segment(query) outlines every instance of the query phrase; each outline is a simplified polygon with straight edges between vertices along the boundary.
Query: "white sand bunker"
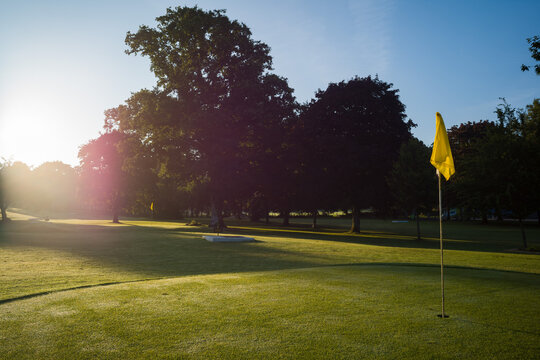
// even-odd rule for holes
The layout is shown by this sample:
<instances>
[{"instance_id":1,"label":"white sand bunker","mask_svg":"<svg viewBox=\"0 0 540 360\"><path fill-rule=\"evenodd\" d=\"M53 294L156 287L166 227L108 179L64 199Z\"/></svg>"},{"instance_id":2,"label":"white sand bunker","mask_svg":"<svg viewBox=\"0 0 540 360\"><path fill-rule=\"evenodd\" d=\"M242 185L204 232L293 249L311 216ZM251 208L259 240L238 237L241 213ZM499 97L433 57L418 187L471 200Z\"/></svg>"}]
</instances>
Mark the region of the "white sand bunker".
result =
<instances>
[{"instance_id":1,"label":"white sand bunker","mask_svg":"<svg viewBox=\"0 0 540 360\"><path fill-rule=\"evenodd\" d=\"M255 241L255 239L250 237L240 236L224 236L222 235L218 236L210 235L206 235L202 237L211 242L250 242Z\"/></svg>"}]
</instances>

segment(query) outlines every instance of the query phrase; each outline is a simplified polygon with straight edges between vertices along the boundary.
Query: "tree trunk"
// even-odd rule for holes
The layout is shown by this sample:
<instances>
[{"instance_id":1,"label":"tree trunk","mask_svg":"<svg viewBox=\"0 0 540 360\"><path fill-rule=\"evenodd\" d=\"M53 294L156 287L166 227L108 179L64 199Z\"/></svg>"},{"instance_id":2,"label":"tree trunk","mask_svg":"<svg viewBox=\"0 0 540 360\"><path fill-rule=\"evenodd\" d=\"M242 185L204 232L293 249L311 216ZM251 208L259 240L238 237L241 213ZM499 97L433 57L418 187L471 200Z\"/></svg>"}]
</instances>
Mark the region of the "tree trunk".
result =
<instances>
[{"instance_id":1,"label":"tree trunk","mask_svg":"<svg viewBox=\"0 0 540 360\"><path fill-rule=\"evenodd\" d=\"M269 212L268 199L265 195L264 199L265 213L265 222L268 226L269 222Z\"/></svg>"},{"instance_id":2,"label":"tree trunk","mask_svg":"<svg viewBox=\"0 0 540 360\"><path fill-rule=\"evenodd\" d=\"M522 236L523 243L524 247L524 249L527 249L527 243L526 236L522 220L521 216L519 219L519 223Z\"/></svg>"},{"instance_id":3,"label":"tree trunk","mask_svg":"<svg viewBox=\"0 0 540 360\"><path fill-rule=\"evenodd\" d=\"M237 206L236 219L241 220L242 218L242 213L243 207L241 203Z\"/></svg>"},{"instance_id":4,"label":"tree trunk","mask_svg":"<svg viewBox=\"0 0 540 360\"><path fill-rule=\"evenodd\" d=\"M218 200L214 200L213 204L212 205L211 216L211 220L210 224L212 228L213 226L214 232L218 233L223 231L226 227L224 220L223 209L223 205L222 201Z\"/></svg>"},{"instance_id":5,"label":"tree trunk","mask_svg":"<svg viewBox=\"0 0 540 360\"><path fill-rule=\"evenodd\" d=\"M312 215L313 216L312 227L314 230L317 226L317 216L318 212L317 210L313 210Z\"/></svg>"},{"instance_id":6,"label":"tree trunk","mask_svg":"<svg viewBox=\"0 0 540 360\"><path fill-rule=\"evenodd\" d=\"M115 210L113 212L113 218L112 222L115 223L119 223L119 217L118 212L119 211Z\"/></svg>"},{"instance_id":7,"label":"tree trunk","mask_svg":"<svg viewBox=\"0 0 540 360\"><path fill-rule=\"evenodd\" d=\"M112 204L113 218L113 223L119 223L119 214L120 204L118 192L117 191L113 198Z\"/></svg>"},{"instance_id":8,"label":"tree trunk","mask_svg":"<svg viewBox=\"0 0 540 360\"><path fill-rule=\"evenodd\" d=\"M499 206L498 208L497 206L496 210L497 222L502 223L503 223L504 219L503 218L502 212Z\"/></svg>"},{"instance_id":9,"label":"tree trunk","mask_svg":"<svg viewBox=\"0 0 540 360\"><path fill-rule=\"evenodd\" d=\"M417 240L421 240L420 226L420 222L418 208L416 208L415 211L416 222L417 228Z\"/></svg>"},{"instance_id":10,"label":"tree trunk","mask_svg":"<svg viewBox=\"0 0 540 360\"><path fill-rule=\"evenodd\" d=\"M226 227L225 223L224 222L224 216L222 211L218 211L218 224L217 228L218 232L223 232L223 231Z\"/></svg>"},{"instance_id":11,"label":"tree trunk","mask_svg":"<svg viewBox=\"0 0 540 360\"><path fill-rule=\"evenodd\" d=\"M7 221L8 219L6 211L6 208L4 207L0 209L1 210L2 220L3 221Z\"/></svg>"},{"instance_id":12,"label":"tree trunk","mask_svg":"<svg viewBox=\"0 0 540 360\"><path fill-rule=\"evenodd\" d=\"M289 220L290 218L290 213L288 209L282 212L283 216L283 221L282 225L285 226L289 226L290 224Z\"/></svg>"},{"instance_id":13,"label":"tree trunk","mask_svg":"<svg viewBox=\"0 0 540 360\"><path fill-rule=\"evenodd\" d=\"M488 222L487 214L488 213L484 212L482 214L482 222L483 224L487 224Z\"/></svg>"},{"instance_id":14,"label":"tree trunk","mask_svg":"<svg viewBox=\"0 0 540 360\"><path fill-rule=\"evenodd\" d=\"M353 206L352 217L352 224L350 232L355 233L360 233L360 211L358 206Z\"/></svg>"}]
</instances>

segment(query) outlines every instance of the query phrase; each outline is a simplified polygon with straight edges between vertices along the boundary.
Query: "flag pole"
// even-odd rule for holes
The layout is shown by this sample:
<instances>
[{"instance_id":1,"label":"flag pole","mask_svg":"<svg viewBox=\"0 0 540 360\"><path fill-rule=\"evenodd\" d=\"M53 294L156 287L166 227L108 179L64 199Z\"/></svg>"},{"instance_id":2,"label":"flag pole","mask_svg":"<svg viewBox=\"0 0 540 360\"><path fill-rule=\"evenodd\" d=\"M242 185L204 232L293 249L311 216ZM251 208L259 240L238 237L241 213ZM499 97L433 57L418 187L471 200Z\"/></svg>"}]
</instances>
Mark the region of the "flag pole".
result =
<instances>
[{"instance_id":1,"label":"flag pole","mask_svg":"<svg viewBox=\"0 0 540 360\"><path fill-rule=\"evenodd\" d=\"M444 272L443 249L443 244L442 221L442 208L441 185L441 178L439 170L437 168L436 172L438 177L438 182L439 204L439 217L440 239L440 249L441 271L441 287L442 311L439 317L443 318L447 318L449 316L445 314L445 308L444 285Z\"/></svg>"},{"instance_id":2,"label":"flag pole","mask_svg":"<svg viewBox=\"0 0 540 360\"><path fill-rule=\"evenodd\" d=\"M436 131L430 163L437 169L439 192L439 216L440 238L441 277L441 286L442 312L437 317L446 318L449 316L445 314L444 287L444 273L443 250L442 216L441 178L441 171L447 181L455 173L455 169L449 141L443 119L440 113L436 112Z\"/></svg>"}]
</instances>

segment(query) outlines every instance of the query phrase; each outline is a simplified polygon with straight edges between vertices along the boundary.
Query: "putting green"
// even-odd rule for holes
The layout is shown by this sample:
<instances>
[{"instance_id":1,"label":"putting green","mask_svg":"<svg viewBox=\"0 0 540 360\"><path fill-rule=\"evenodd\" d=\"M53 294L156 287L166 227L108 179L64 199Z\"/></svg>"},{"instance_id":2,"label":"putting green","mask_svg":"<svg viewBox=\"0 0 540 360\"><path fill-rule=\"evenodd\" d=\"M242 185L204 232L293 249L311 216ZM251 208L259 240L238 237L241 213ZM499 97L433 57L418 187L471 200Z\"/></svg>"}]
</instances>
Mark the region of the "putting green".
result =
<instances>
[{"instance_id":1,"label":"putting green","mask_svg":"<svg viewBox=\"0 0 540 360\"><path fill-rule=\"evenodd\" d=\"M435 266L370 265L326 266L296 269L190 276L79 289L0 304L0 358L82 358L184 358L267 359L286 358L357 359L361 358L408 359L458 358L465 359L534 359L540 352L540 334L538 310L540 287L540 275L514 272L447 268L447 308L450 318L445 320L435 317L440 312L439 269Z\"/></svg>"}]
</instances>

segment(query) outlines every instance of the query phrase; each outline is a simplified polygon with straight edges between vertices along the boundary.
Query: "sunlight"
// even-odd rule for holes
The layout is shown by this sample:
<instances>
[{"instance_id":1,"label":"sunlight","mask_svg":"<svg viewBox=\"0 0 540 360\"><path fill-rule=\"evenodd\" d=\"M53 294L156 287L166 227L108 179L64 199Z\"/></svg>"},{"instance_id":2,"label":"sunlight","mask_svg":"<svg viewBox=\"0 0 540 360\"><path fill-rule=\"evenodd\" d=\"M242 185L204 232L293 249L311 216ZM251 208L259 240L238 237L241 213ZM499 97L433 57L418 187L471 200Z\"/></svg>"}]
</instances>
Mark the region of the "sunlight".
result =
<instances>
[{"instance_id":1,"label":"sunlight","mask_svg":"<svg viewBox=\"0 0 540 360\"><path fill-rule=\"evenodd\" d=\"M9 120L3 124L3 139L0 150L3 155L12 156L17 160L21 160L28 163L36 165L50 159L61 158L62 152L62 145L59 139L67 135L58 123L57 118L58 115L54 108L57 101L54 97L45 93L45 96L31 96L34 94L27 94L27 96L12 96L5 111L5 118ZM32 100L32 106L28 104L30 97Z\"/></svg>"},{"instance_id":2,"label":"sunlight","mask_svg":"<svg viewBox=\"0 0 540 360\"><path fill-rule=\"evenodd\" d=\"M29 74L21 77L8 79L8 87L10 91L5 100L2 111L2 126L0 148L0 156L24 162L35 167L46 161L59 160L73 165L77 163L77 154L78 148L89 136L80 130L86 127L82 118L84 110L87 106L84 100L85 96L81 93L84 86L77 87L66 76L54 78L54 74Z\"/></svg>"}]
</instances>

